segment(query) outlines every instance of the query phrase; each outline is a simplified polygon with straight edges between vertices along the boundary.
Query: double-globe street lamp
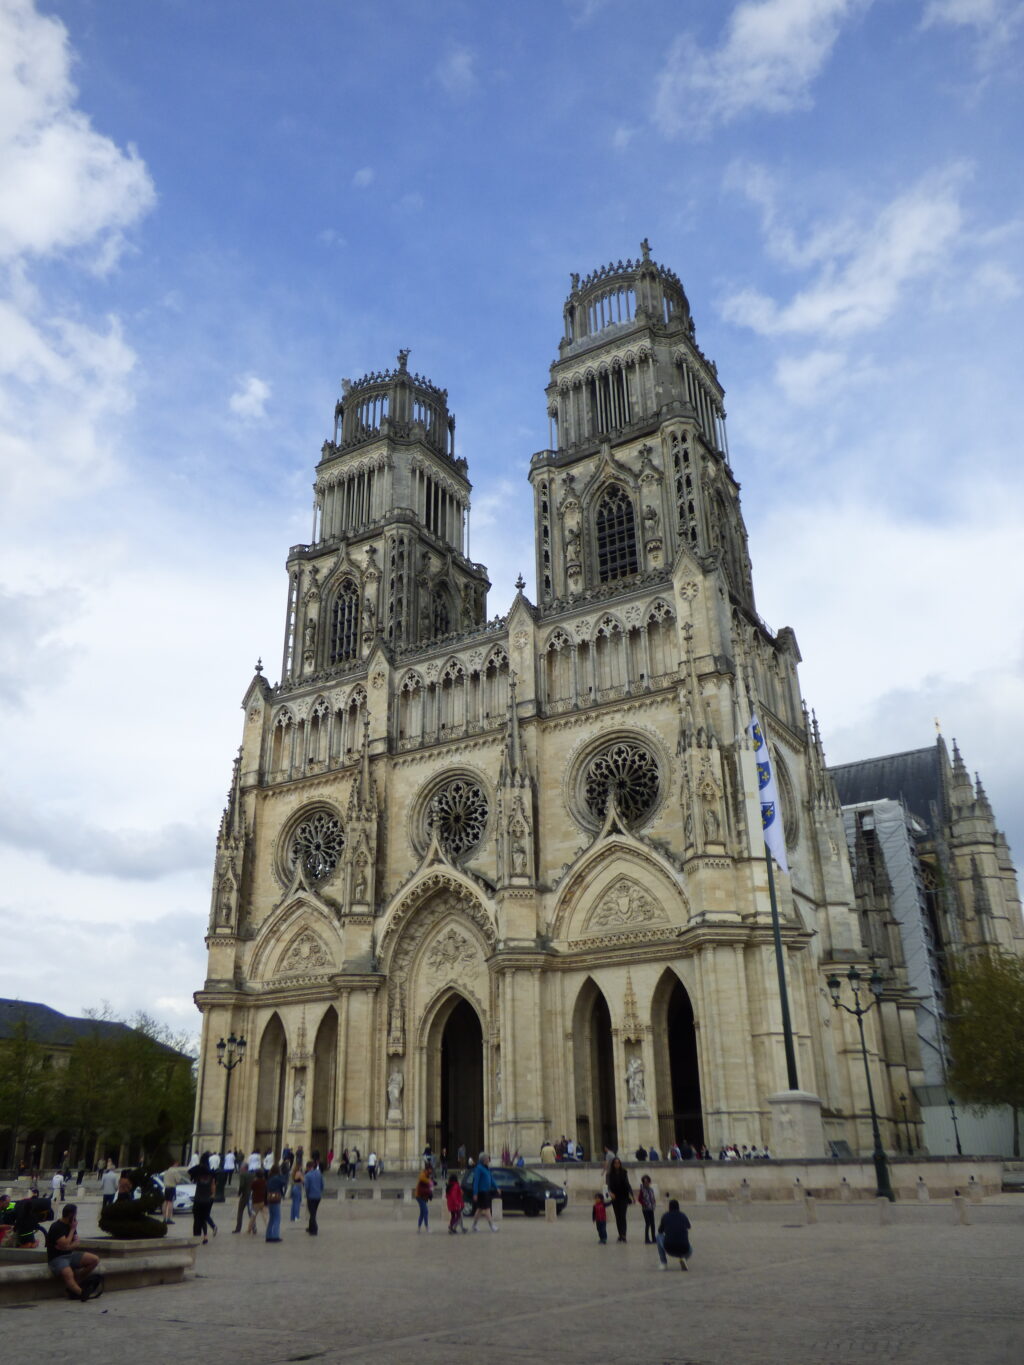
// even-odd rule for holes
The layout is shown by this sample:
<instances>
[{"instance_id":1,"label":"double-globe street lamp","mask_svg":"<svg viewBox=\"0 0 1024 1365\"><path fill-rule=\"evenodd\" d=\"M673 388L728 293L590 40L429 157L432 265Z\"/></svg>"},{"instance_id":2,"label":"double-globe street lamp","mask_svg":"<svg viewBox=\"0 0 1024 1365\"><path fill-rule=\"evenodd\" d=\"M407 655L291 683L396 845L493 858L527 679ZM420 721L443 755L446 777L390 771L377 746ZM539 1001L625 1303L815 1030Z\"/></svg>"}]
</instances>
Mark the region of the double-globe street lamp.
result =
<instances>
[{"instance_id":1,"label":"double-globe street lamp","mask_svg":"<svg viewBox=\"0 0 1024 1365\"><path fill-rule=\"evenodd\" d=\"M232 1031L226 1040L222 1037L216 1046L218 1064L227 1071L225 1089L220 1150L220 1163L218 1173L218 1188L223 1199L223 1188L226 1181L225 1161L226 1151L226 1136L232 1074L244 1059L247 1046L245 1037L237 1037Z\"/></svg>"},{"instance_id":2,"label":"double-globe street lamp","mask_svg":"<svg viewBox=\"0 0 1024 1365\"><path fill-rule=\"evenodd\" d=\"M855 1000L852 1008L841 1001L841 982L839 976L834 974L828 978L827 984L834 1006L854 1016L857 1020L866 1080L874 1144L873 1158L876 1174L877 1196L893 1201L895 1197L891 1185L887 1158L883 1147L875 1104L863 1023L863 1018L874 1006L879 1004L885 984L879 972L873 972L868 983L873 998L862 1006L860 994L863 977L856 967L851 966L846 975Z\"/></svg>"}]
</instances>

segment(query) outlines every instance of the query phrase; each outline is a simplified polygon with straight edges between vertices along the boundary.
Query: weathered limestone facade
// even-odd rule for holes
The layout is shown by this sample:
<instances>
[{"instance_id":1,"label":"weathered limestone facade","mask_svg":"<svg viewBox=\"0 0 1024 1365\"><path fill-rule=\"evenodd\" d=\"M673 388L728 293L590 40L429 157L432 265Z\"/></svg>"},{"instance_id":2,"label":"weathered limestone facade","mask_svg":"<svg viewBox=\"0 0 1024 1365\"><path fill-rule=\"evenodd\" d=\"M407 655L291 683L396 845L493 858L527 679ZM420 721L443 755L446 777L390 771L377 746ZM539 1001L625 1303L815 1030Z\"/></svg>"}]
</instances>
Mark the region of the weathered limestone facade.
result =
<instances>
[{"instance_id":1,"label":"weathered limestone facade","mask_svg":"<svg viewBox=\"0 0 1024 1365\"><path fill-rule=\"evenodd\" d=\"M856 1023L832 1008L823 985L831 970L873 966L862 938L840 806L797 683L798 647L791 629L772 634L757 615L738 487L727 453L722 386L700 347L679 278L653 261L645 242L641 258L574 278L547 395L552 447L533 455L538 603L519 590L506 617L485 619L486 570L465 556L470 486L443 391L399 366L347 385L317 470L313 542L291 548L281 683L272 687L258 669L245 695L243 739L218 840L209 932L196 1148L219 1147L225 1080L214 1046L232 1031L248 1038L249 1056L233 1077L226 1138L236 1146L375 1149L390 1163L411 1162L424 1145L537 1151L545 1135L576 1134L588 1152L674 1140L760 1144L771 1139L768 1097L787 1085L755 762L745 731L755 704L773 749L792 875L777 875L801 1088L822 1100L822 1140L845 1139L856 1153L872 1147ZM920 1080L913 996L898 971L866 1023L886 1142L899 1116L892 1098Z\"/></svg>"}]
</instances>

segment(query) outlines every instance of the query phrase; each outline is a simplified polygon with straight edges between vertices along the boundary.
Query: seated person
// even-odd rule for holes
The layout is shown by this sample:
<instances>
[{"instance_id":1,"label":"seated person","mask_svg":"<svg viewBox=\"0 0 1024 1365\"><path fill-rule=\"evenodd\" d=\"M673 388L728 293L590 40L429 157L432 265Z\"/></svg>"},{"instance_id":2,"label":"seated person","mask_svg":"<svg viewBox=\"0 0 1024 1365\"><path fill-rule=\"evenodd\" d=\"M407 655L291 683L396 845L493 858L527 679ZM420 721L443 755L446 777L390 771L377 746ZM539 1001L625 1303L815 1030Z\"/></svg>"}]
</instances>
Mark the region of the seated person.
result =
<instances>
[{"instance_id":1,"label":"seated person","mask_svg":"<svg viewBox=\"0 0 1024 1365\"><path fill-rule=\"evenodd\" d=\"M685 1261L692 1253L689 1237L690 1223L686 1215L680 1211L679 1200L670 1198L668 1211L663 1215L657 1232L656 1239L660 1260L659 1270L667 1270L667 1259L669 1255L680 1259L683 1270L689 1269Z\"/></svg>"},{"instance_id":2,"label":"seated person","mask_svg":"<svg viewBox=\"0 0 1024 1365\"><path fill-rule=\"evenodd\" d=\"M50 1273L64 1284L68 1297L87 1301L92 1291L84 1284L97 1270L100 1261L95 1254L74 1249L78 1239L77 1226L77 1205L67 1203L62 1210L61 1218L53 1221L46 1235L46 1246Z\"/></svg>"}]
</instances>

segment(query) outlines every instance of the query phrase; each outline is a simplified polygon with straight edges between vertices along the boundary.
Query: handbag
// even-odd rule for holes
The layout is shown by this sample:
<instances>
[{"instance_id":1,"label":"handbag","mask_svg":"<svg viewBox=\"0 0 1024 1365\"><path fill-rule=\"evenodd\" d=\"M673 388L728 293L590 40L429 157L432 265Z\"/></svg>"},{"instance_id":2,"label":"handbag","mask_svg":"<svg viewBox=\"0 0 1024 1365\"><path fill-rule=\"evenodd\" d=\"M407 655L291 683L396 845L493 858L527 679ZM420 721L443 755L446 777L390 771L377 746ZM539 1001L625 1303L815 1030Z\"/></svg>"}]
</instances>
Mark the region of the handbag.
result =
<instances>
[{"instance_id":1,"label":"handbag","mask_svg":"<svg viewBox=\"0 0 1024 1365\"><path fill-rule=\"evenodd\" d=\"M282 1197L280 1191L275 1191L268 1193L266 1203L273 1205L280 1204L282 1201Z\"/></svg>"}]
</instances>

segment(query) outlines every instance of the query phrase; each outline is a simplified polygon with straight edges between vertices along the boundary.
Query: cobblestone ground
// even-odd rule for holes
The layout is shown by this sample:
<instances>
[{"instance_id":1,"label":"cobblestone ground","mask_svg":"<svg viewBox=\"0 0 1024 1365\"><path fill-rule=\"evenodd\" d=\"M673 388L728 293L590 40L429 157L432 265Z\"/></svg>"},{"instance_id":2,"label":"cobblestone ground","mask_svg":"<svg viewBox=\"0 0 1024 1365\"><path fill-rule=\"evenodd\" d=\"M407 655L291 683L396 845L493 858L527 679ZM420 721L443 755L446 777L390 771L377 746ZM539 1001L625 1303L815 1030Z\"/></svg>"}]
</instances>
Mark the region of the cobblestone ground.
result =
<instances>
[{"instance_id":1,"label":"cobblestone ground","mask_svg":"<svg viewBox=\"0 0 1024 1365\"><path fill-rule=\"evenodd\" d=\"M819 1205L817 1225L804 1226L802 1207L758 1204L732 1215L720 1205L691 1210L695 1255L689 1272L656 1273L657 1252L643 1243L640 1214L632 1213L629 1244L599 1247L585 1208L572 1208L554 1225L509 1214L498 1232L448 1236L437 1201L431 1235L416 1234L414 1211L324 1202L319 1239L285 1220L282 1244L230 1233L234 1218L218 1205L220 1235L200 1250L196 1274L181 1285L109 1294L91 1305L60 1301L0 1310L0 1327L14 1357L102 1365L202 1362L206 1365L268 1365L296 1361L435 1362L634 1362L669 1365L1016 1365L1024 1361L1024 1303L1020 1290L1024 1236L1024 1196L1008 1196L971 1209L972 1226L957 1226L950 1205L895 1206L890 1226L880 1226L875 1205ZM82 1207L82 1231L93 1227L94 1207Z\"/></svg>"}]
</instances>

